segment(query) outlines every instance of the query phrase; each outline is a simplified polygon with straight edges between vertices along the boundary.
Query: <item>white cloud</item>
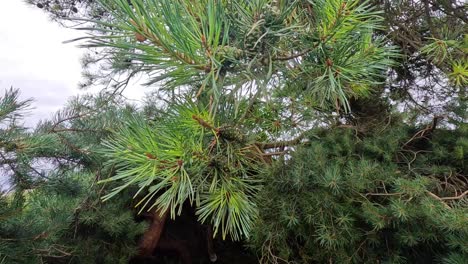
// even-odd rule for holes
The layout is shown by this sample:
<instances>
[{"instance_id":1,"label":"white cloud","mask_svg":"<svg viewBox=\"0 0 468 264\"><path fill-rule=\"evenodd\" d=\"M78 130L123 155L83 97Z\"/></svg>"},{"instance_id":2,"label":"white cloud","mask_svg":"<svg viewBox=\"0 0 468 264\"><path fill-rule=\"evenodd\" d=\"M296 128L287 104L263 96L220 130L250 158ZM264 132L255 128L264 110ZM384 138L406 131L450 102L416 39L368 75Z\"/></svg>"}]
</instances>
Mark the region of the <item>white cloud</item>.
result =
<instances>
[{"instance_id":1,"label":"white cloud","mask_svg":"<svg viewBox=\"0 0 468 264\"><path fill-rule=\"evenodd\" d=\"M33 97L35 109L27 120L28 125L34 124L37 120L48 117L51 113L60 108L69 96L77 93L77 85L81 77L80 57L83 52L72 44L63 44L62 42L79 36L80 32L69 29L63 28L49 20L46 14L39 9L26 4L20 0L2 0L2 6L0 12L0 89L4 90L11 87L20 88L23 99Z\"/></svg>"},{"instance_id":2,"label":"white cloud","mask_svg":"<svg viewBox=\"0 0 468 264\"><path fill-rule=\"evenodd\" d=\"M84 50L77 48L75 43L63 44L64 41L83 36L83 32L65 28L51 21L44 12L37 7L25 4L22 0L1 0L2 4L0 11L0 92L12 87L21 89L22 98L34 98L34 109L26 120L26 125L32 126L39 120L47 118L64 105L69 97L84 92L78 90L78 84L81 79L81 70L80 59ZM135 89L127 89L124 94L130 99L140 99L146 90L134 82L131 86ZM91 90L96 92L97 88Z\"/></svg>"}]
</instances>

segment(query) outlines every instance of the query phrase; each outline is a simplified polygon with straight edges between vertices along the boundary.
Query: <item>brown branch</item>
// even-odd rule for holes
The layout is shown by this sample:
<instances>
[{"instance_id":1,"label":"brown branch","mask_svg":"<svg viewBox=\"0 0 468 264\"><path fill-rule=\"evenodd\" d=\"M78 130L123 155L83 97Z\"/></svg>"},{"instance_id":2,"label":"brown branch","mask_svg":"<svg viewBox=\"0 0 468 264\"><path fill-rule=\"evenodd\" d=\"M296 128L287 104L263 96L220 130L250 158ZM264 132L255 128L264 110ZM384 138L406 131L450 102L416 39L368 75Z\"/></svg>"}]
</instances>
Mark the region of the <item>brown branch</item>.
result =
<instances>
[{"instance_id":1,"label":"brown branch","mask_svg":"<svg viewBox=\"0 0 468 264\"><path fill-rule=\"evenodd\" d=\"M278 156L283 155L287 153L287 151L282 151L278 152L264 153L261 155L266 156Z\"/></svg>"},{"instance_id":2,"label":"brown branch","mask_svg":"<svg viewBox=\"0 0 468 264\"><path fill-rule=\"evenodd\" d=\"M192 114L192 119L196 120L201 126L207 128L207 129L216 130L216 128L214 127L206 121L204 120L200 117L194 114L193 116Z\"/></svg>"},{"instance_id":3,"label":"brown branch","mask_svg":"<svg viewBox=\"0 0 468 264\"><path fill-rule=\"evenodd\" d=\"M50 131L54 131L58 125L64 122L69 121L74 119L83 117L91 113L82 113L84 114L79 114L60 120L53 125Z\"/></svg>"},{"instance_id":4,"label":"brown branch","mask_svg":"<svg viewBox=\"0 0 468 264\"><path fill-rule=\"evenodd\" d=\"M273 60L284 61L285 61L297 58L302 56L305 55L313 50L314 49L311 48L307 49L302 52L285 57L277 57L273 58Z\"/></svg>"},{"instance_id":5,"label":"brown branch","mask_svg":"<svg viewBox=\"0 0 468 264\"><path fill-rule=\"evenodd\" d=\"M399 193L366 193L365 196L396 196L404 194L401 192L397 192Z\"/></svg>"},{"instance_id":6,"label":"brown branch","mask_svg":"<svg viewBox=\"0 0 468 264\"><path fill-rule=\"evenodd\" d=\"M457 196L449 197L439 197L440 200L456 200L461 199L468 194L468 190L466 191L461 194Z\"/></svg>"},{"instance_id":7,"label":"brown branch","mask_svg":"<svg viewBox=\"0 0 468 264\"><path fill-rule=\"evenodd\" d=\"M11 171L12 171L17 175L22 175L12 163L5 163L9 168L10 166ZM7 159L0 150L0 156L2 159L3 160L7 160Z\"/></svg>"},{"instance_id":8,"label":"brown branch","mask_svg":"<svg viewBox=\"0 0 468 264\"><path fill-rule=\"evenodd\" d=\"M83 117L91 113L82 113L84 114L79 114L60 120L53 125L49 132L51 132L57 135L62 143L66 145L76 152L83 154L89 154L89 152L81 149L68 141L64 136L60 134L60 132L71 131L79 132L78 131L78 130L72 128L58 129L57 130L58 125L64 122Z\"/></svg>"},{"instance_id":9,"label":"brown branch","mask_svg":"<svg viewBox=\"0 0 468 264\"><path fill-rule=\"evenodd\" d=\"M60 132L101 132L101 130L93 129L82 129L70 128L66 128L64 129L54 129L50 131L57 133Z\"/></svg>"},{"instance_id":10,"label":"brown branch","mask_svg":"<svg viewBox=\"0 0 468 264\"><path fill-rule=\"evenodd\" d=\"M151 223L148 229L144 233L141 241L139 246L140 256L151 256L155 248L157 247L161 237L164 227L168 214L169 210L166 210L163 214L158 210L151 210Z\"/></svg>"},{"instance_id":11,"label":"brown branch","mask_svg":"<svg viewBox=\"0 0 468 264\"><path fill-rule=\"evenodd\" d=\"M445 116L434 116L431 124L429 125L425 128L415 133L408 141L403 144L402 149L409 145L411 142L417 139L422 138L428 138L425 136L430 136L434 130L435 130L438 123L438 120L443 118Z\"/></svg>"},{"instance_id":12,"label":"brown branch","mask_svg":"<svg viewBox=\"0 0 468 264\"><path fill-rule=\"evenodd\" d=\"M427 0L423 1L424 5L424 9L426 17L428 24L429 29L432 35L432 36L437 37L437 33L435 29L434 25L430 12L429 2L430 1Z\"/></svg>"},{"instance_id":13,"label":"brown branch","mask_svg":"<svg viewBox=\"0 0 468 264\"><path fill-rule=\"evenodd\" d=\"M17 161L17 159L10 159L4 158L3 154L2 157L0 161L0 166L3 165L7 165L12 163L16 163Z\"/></svg>"},{"instance_id":14,"label":"brown branch","mask_svg":"<svg viewBox=\"0 0 468 264\"><path fill-rule=\"evenodd\" d=\"M68 141L64 136L59 133L55 133L59 138L62 143L66 145L71 149L76 152L87 155L91 153L90 152L85 150L80 149L80 148L73 144Z\"/></svg>"},{"instance_id":15,"label":"brown branch","mask_svg":"<svg viewBox=\"0 0 468 264\"><path fill-rule=\"evenodd\" d=\"M440 201L447 209L451 209L451 207L444 202L444 200L433 193L429 191L426 191L428 195L429 194L432 197Z\"/></svg>"},{"instance_id":16,"label":"brown branch","mask_svg":"<svg viewBox=\"0 0 468 264\"><path fill-rule=\"evenodd\" d=\"M451 200L458 200L463 198L468 194L468 190L467 190L461 194L457 196L449 197L440 197L429 191L426 191L428 195L429 195L434 198L442 202L445 206L445 207L450 208L444 201Z\"/></svg>"},{"instance_id":17,"label":"brown branch","mask_svg":"<svg viewBox=\"0 0 468 264\"><path fill-rule=\"evenodd\" d=\"M57 247L58 245L53 245L46 249L35 249L33 250L44 256L52 258L62 258L67 257L72 255L72 253L68 252L65 251ZM62 255L52 254L54 250L61 254Z\"/></svg>"},{"instance_id":18,"label":"brown branch","mask_svg":"<svg viewBox=\"0 0 468 264\"><path fill-rule=\"evenodd\" d=\"M306 135L307 130L306 132L304 132L297 137L291 140L280 141L276 142L262 143L256 143L257 146L261 149L269 149L282 147L291 146L297 145L301 143L302 139L304 139Z\"/></svg>"},{"instance_id":19,"label":"brown branch","mask_svg":"<svg viewBox=\"0 0 468 264\"><path fill-rule=\"evenodd\" d=\"M436 6L437 8L439 4L440 5L444 8L438 8L440 11L447 15L456 17L456 18L460 19L466 23L468 23L468 19L465 12L464 11L465 7L463 6L454 7L449 3L445 3L442 1L438 1Z\"/></svg>"}]
</instances>

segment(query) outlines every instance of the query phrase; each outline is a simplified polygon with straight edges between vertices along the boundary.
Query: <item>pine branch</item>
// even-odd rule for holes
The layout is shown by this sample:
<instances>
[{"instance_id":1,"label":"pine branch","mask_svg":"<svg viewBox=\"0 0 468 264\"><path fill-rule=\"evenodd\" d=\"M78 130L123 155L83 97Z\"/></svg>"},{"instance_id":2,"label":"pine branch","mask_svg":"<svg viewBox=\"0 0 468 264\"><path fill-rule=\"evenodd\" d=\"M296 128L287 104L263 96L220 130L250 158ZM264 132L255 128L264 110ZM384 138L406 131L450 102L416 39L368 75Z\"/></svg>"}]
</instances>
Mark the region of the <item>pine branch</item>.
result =
<instances>
[{"instance_id":1,"label":"pine branch","mask_svg":"<svg viewBox=\"0 0 468 264\"><path fill-rule=\"evenodd\" d=\"M432 121L430 125L414 134L408 141L403 144L402 149L409 145L409 144L415 140L422 138L430 139L429 138L435 129L436 129L439 119L441 119L445 116L434 116Z\"/></svg>"},{"instance_id":2,"label":"pine branch","mask_svg":"<svg viewBox=\"0 0 468 264\"><path fill-rule=\"evenodd\" d=\"M54 129L51 131L56 133L63 132L84 132L82 133L89 132L102 132L101 130L95 129L83 129L71 128L67 128L65 129Z\"/></svg>"},{"instance_id":3,"label":"pine branch","mask_svg":"<svg viewBox=\"0 0 468 264\"><path fill-rule=\"evenodd\" d=\"M426 191L428 195L429 195L434 198L440 201L444 204L444 206L450 209L451 207L446 203L443 201L454 200L458 200L463 198L468 194L468 190L467 190L461 194L457 196L449 197L440 197L433 193L429 191Z\"/></svg>"},{"instance_id":4,"label":"pine branch","mask_svg":"<svg viewBox=\"0 0 468 264\"><path fill-rule=\"evenodd\" d=\"M216 130L216 128L214 127L206 121L204 120L200 117L194 114L193 116L192 114L192 119L196 120L201 126L211 130Z\"/></svg>"},{"instance_id":5,"label":"pine branch","mask_svg":"<svg viewBox=\"0 0 468 264\"><path fill-rule=\"evenodd\" d=\"M399 193L366 193L365 196L399 196L403 194L402 192L397 192Z\"/></svg>"},{"instance_id":6,"label":"pine branch","mask_svg":"<svg viewBox=\"0 0 468 264\"><path fill-rule=\"evenodd\" d=\"M461 194L457 196L449 197L440 197L440 200L456 200L461 199L468 194L468 190L466 191Z\"/></svg>"},{"instance_id":7,"label":"pine branch","mask_svg":"<svg viewBox=\"0 0 468 264\"><path fill-rule=\"evenodd\" d=\"M65 137L59 133L55 133L54 131L51 131L59 137L60 141L74 151L78 153L86 155L90 154L90 151L84 150L79 148L79 147L72 143Z\"/></svg>"},{"instance_id":8,"label":"pine branch","mask_svg":"<svg viewBox=\"0 0 468 264\"><path fill-rule=\"evenodd\" d=\"M264 150L267 149L277 148L290 146L294 146L302 143L302 139L304 139L309 131L302 132L299 136L291 140L280 141L276 142L260 143L255 143L259 148Z\"/></svg>"},{"instance_id":9,"label":"pine branch","mask_svg":"<svg viewBox=\"0 0 468 264\"><path fill-rule=\"evenodd\" d=\"M85 116L91 114L89 113L82 113L84 114L79 114L71 116L68 117L60 120L54 123L54 124L50 130L54 132L57 132L56 129L60 124L65 122L80 118L85 117Z\"/></svg>"},{"instance_id":10,"label":"pine branch","mask_svg":"<svg viewBox=\"0 0 468 264\"><path fill-rule=\"evenodd\" d=\"M273 60L284 61L285 61L297 58L305 55L313 50L313 48L309 48L299 53L290 55L291 56L281 57L277 57L273 58ZM317 43L314 48L319 45Z\"/></svg>"},{"instance_id":11,"label":"pine branch","mask_svg":"<svg viewBox=\"0 0 468 264\"><path fill-rule=\"evenodd\" d=\"M441 201L441 202L447 209L451 209L451 207L447 204L439 197L433 193L429 191L426 191L426 193L430 195L432 197L440 201Z\"/></svg>"},{"instance_id":12,"label":"pine branch","mask_svg":"<svg viewBox=\"0 0 468 264\"><path fill-rule=\"evenodd\" d=\"M279 151L281 152L276 152L264 153L261 155L266 156L279 156L284 155L288 152L286 151Z\"/></svg>"}]
</instances>

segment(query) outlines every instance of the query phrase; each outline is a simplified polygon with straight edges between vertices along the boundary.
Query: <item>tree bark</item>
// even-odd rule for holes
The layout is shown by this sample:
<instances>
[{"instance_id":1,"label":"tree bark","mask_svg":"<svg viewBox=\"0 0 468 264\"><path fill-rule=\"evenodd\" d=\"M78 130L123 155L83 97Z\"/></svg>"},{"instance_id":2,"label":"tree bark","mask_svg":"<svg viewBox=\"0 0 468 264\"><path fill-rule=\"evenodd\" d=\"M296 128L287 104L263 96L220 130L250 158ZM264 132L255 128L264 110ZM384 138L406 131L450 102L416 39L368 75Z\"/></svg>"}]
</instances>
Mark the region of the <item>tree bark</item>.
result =
<instances>
[{"instance_id":1,"label":"tree bark","mask_svg":"<svg viewBox=\"0 0 468 264\"><path fill-rule=\"evenodd\" d=\"M152 255L160 240L168 214L168 210L161 215L159 210L154 209L150 213L151 223L148 229L144 233L141 241L139 246L140 256L150 256Z\"/></svg>"}]
</instances>

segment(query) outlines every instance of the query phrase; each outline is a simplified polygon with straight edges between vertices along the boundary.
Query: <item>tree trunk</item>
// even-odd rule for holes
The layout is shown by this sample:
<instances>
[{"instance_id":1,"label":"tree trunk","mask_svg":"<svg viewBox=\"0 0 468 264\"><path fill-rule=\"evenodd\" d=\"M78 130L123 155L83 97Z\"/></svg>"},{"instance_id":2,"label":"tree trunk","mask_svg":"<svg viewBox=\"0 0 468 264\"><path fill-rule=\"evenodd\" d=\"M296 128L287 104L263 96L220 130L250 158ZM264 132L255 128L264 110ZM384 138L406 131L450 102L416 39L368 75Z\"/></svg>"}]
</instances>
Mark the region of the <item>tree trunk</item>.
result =
<instances>
[{"instance_id":1,"label":"tree trunk","mask_svg":"<svg viewBox=\"0 0 468 264\"><path fill-rule=\"evenodd\" d=\"M148 229L144 233L141 241L139 246L140 256L151 256L158 245L159 241L161 237L168 214L168 210L161 215L159 210L153 209L155 210L151 210L150 215L151 223Z\"/></svg>"}]
</instances>

